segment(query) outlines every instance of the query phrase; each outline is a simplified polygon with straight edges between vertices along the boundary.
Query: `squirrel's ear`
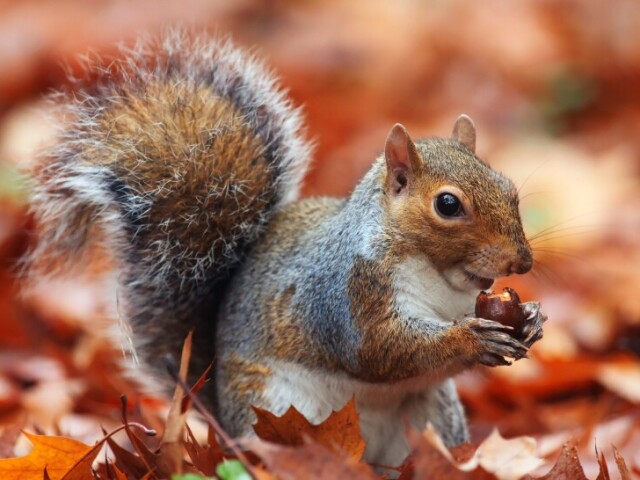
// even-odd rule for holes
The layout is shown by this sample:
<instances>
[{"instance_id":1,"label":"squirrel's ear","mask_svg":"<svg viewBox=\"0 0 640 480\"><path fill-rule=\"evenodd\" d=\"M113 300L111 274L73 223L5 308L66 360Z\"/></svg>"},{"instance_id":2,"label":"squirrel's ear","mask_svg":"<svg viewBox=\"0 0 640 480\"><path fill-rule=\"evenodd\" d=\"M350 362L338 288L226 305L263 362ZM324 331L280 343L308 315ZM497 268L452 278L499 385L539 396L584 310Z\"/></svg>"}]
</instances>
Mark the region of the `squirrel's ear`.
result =
<instances>
[{"instance_id":1,"label":"squirrel's ear","mask_svg":"<svg viewBox=\"0 0 640 480\"><path fill-rule=\"evenodd\" d=\"M414 143L403 125L397 123L391 130L386 140L385 147L385 155L387 170L386 185L387 189L397 195L403 191L414 178L421 164L420 156Z\"/></svg>"},{"instance_id":2,"label":"squirrel's ear","mask_svg":"<svg viewBox=\"0 0 640 480\"><path fill-rule=\"evenodd\" d=\"M472 152L475 153L476 135L475 127L470 117L464 114L462 114L457 118L453 128L452 139L457 141L463 145Z\"/></svg>"}]
</instances>

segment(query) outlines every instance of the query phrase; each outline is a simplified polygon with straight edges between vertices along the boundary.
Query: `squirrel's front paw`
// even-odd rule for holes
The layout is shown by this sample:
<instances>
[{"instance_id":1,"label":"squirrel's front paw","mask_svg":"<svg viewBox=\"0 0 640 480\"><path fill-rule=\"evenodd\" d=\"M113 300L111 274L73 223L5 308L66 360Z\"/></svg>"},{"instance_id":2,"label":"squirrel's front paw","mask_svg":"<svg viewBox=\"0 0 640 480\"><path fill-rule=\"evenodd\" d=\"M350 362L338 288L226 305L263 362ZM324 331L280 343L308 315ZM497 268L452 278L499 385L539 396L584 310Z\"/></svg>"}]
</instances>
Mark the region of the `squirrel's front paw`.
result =
<instances>
[{"instance_id":1,"label":"squirrel's front paw","mask_svg":"<svg viewBox=\"0 0 640 480\"><path fill-rule=\"evenodd\" d=\"M522 342L528 348L543 337L543 332L542 325L547 320L547 316L541 311L539 302L527 302L520 305L526 316L526 320L522 332L523 337Z\"/></svg>"},{"instance_id":2,"label":"squirrel's front paw","mask_svg":"<svg viewBox=\"0 0 640 480\"><path fill-rule=\"evenodd\" d=\"M467 318L465 323L475 335L479 342L479 348L477 360L481 364L489 366L509 365L512 363L503 357L509 357L517 360L527 356L528 347L510 335L513 328L502 324L498 322L481 318Z\"/></svg>"}]
</instances>

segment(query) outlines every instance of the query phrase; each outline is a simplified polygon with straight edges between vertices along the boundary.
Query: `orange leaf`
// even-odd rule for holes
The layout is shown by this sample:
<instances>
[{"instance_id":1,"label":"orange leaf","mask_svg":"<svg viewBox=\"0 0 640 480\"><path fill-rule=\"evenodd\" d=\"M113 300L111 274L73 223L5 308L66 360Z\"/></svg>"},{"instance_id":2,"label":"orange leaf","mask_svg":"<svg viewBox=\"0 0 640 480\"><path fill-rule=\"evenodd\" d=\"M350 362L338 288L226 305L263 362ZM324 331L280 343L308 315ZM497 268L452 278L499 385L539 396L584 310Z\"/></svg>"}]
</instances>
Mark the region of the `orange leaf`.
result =
<instances>
[{"instance_id":1,"label":"orange leaf","mask_svg":"<svg viewBox=\"0 0 640 480\"><path fill-rule=\"evenodd\" d=\"M441 444L441 440L435 437L435 431L427 429L423 432L418 432L414 430L408 430L408 437L412 450L410 461L405 463L402 468L401 479L412 478L420 479L423 478L436 479L445 478L449 480L461 480L473 478L487 480L496 478L493 474L489 473L479 466L469 472L460 470L452 461L453 459L447 457L448 450L443 452L444 445L438 447L436 440Z\"/></svg>"},{"instance_id":2,"label":"orange leaf","mask_svg":"<svg viewBox=\"0 0 640 480\"><path fill-rule=\"evenodd\" d=\"M35 435L23 432L33 445L32 451L24 457L4 459L0 461L0 478L10 478L14 480L42 480L45 469L52 480L61 479L73 470L74 476L68 478L93 478L90 469L91 464L97 455L102 444L90 446L76 440L60 436Z\"/></svg>"},{"instance_id":3,"label":"orange leaf","mask_svg":"<svg viewBox=\"0 0 640 480\"><path fill-rule=\"evenodd\" d=\"M553 468L545 475L536 480L558 480L565 479L588 480L580 463L576 446L569 443L563 445L562 453Z\"/></svg>"},{"instance_id":4,"label":"orange leaf","mask_svg":"<svg viewBox=\"0 0 640 480\"><path fill-rule=\"evenodd\" d=\"M597 459L599 466L599 472L598 476L595 480L610 480L610 476L609 474L607 462L604 456L603 452L598 450L596 445L595 450Z\"/></svg>"},{"instance_id":5,"label":"orange leaf","mask_svg":"<svg viewBox=\"0 0 640 480\"><path fill-rule=\"evenodd\" d=\"M208 437L208 442L204 447L199 444L188 425L186 425L187 435L187 441L184 442L184 446L194 467L198 469L203 474L209 476L215 475L216 466L226 458L230 458L232 456L225 453L220 446L212 428L209 426Z\"/></svg>"},{"instance_id":6,"label":"orange leaf","mask_svg":"<svg viewBox=\"0 0 640 480\"><path fill-rule=\"evenodd\" d=\"M247 444L264 462L270 473L274 474L281 480L296 480L302 478L310 480L340 479L345 478L356 480L374 480L379 479L368 465L358 463L356 459L339 457L335 452L318 443L309 443L299 447L281 446L263 442L254 438Z\"/></svg>"},{"instance_id":7,"label":"orange leaf","mask_svg":"<svg viewBox=\"0 0 640 480\"><path fill-rule=\"evenodd\" d=\"M327 419L318 425L311 424L301 413L291 406L283 416L278 417L267 411L253 406L258 421L253 425L254 432L263 440L284 445L294 446L306 444L305 439L310 439L333 450L338 450L346 453L352 458L357 461L361 459L366 445L362 437L354 399L352 399L341 410L331 413Z\"/></svg>"},{"instance_id":8,"label":"orange leaf","mask_svg":"<svg viewBox=\"0 0 640 480\"><path fill-rule=\"evenodd\" d=\"M621 476L621 480L631 480L631 475L623 457L619 453L615 446L613 446L613 451L615 460L617 464L619 472Z\"/></svg>"}]
</instances>

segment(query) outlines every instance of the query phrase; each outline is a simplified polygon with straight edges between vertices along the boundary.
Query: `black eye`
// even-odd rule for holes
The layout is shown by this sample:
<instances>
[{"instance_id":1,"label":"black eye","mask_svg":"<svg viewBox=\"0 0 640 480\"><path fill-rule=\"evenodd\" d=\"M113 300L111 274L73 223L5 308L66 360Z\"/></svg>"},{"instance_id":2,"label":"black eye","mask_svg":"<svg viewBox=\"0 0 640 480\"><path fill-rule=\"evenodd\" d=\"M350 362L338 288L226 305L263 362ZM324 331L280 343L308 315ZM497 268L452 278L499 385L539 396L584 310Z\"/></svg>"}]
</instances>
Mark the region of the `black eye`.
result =
<instances>
[{"instance_id":1,"label":"black eye","mask_svg":"<svg viewBox=\"0 0 640 480\"><path fill-rule=\"evenodd\" d=\"M464 214L461 201L454 195L450 193L442 193L436 197L435 204L436 211L443 217L447 218L452 217L458 217Z\"/></svg>"}]
</instances>

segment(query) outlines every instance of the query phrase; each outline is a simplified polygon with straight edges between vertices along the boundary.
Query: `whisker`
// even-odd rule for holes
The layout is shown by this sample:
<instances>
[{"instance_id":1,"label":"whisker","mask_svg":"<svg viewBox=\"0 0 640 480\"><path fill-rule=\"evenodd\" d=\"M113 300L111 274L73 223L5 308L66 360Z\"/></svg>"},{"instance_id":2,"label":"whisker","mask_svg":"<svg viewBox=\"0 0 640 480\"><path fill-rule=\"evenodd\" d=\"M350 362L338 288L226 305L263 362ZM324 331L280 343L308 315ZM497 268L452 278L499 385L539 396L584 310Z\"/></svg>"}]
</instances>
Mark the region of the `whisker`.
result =
<instances>
[{"instance_id":1,"label":"whisker","mask_svg":"<svg viewBox=\"0 0 640 480\"><path fill-rule=\"evenodd\" d=\"M549 255L553 255L565 258L569 258L574 260L578 260L586 263L588 260L587 258L565 252L560 251L550 248L540 247L532 249L536 252L542 252Z\"/></svg>"},{"instance_id":2,"label":"whisker","mask_svg":"<svg viewBox=\"0 0 640 480\"><path fill-rule=\"evenodd\" d=\"M539 231L532 235L530 239L534 239L544 235L551 231L554 232L566 229L570 229L583 228L587 226L592 227L598 226L597 224L581 225L566 226L561 229L559 228L566 224L575 220L580 217L585 215L580 215L567 220L562 221L552 225Z\"/></svg>"},{"instance_id":3,"label":"whisker","mask_svg":"<svg viewBox=\"0 0 640 480\"><path fill-rule=\"evenodd\" d=\"M545 159L531 171L520 185L518 186L517 191L518 195L519 195L522 189L526 184L543 166L548 163L549 159Z\"/></svg>"},{"instance_id":4,"label":"whisker","mask_svg":"<svg viewBox=\"0 0 640 480\"><path fill-rule=\"evenodd\" d=\"M519 198L520 202L521 202L530 197L536 195L540 195L546 192L542 191L534 191L528 193L523 196L520 196Z\"/></svg>"},{"instance_id":5,"label":"whisker","mask_svg":"<svg viewBox=\"0 0 640 480\"><path fill-rule=\"evenodd\" d=\"M562 284L571 285L574 283L573 275L579 271L586 271L585 268L596 273L602 270L589 256L578 255L549 247L533 247L534 254L541 254L544 256L557 259L556 261L559 262L558 268L552 269L548 263L540 260L540 257L534 258L533 268L540 267L545 270L553 270L557 277L562 280ZM563 272L562 276L559 272Z\"/></svg>"},{"instance_id":6,"label":"whisker","mask_svg":"<svg viewBox=\"0 0 640 480\"><path fill-rule=\"evenodd\" d=\"M588 228L583 230L560 234L560 231L556 232L549 232L545 235L534 238L529 238L528 240L531 245L538 245L543 243L548 242L554 241L560 239L574 237L578 236L582 236L589 233L597 232L601 230L600 228ZM557 235L553 235L557 233Z\"/></svg>"},{"instance_id":7,"label":"whisker","mask_svg":"<svg viewBox=\"0 0 640 480\"><path fill-rule=\"evenodd\" d=\"M531 273L534 278L539 281L545 280L544 281L555 285L562 284L566 283L562 277L553 269L545 263L535 259Z\"/></svg>"}]
</instances>

